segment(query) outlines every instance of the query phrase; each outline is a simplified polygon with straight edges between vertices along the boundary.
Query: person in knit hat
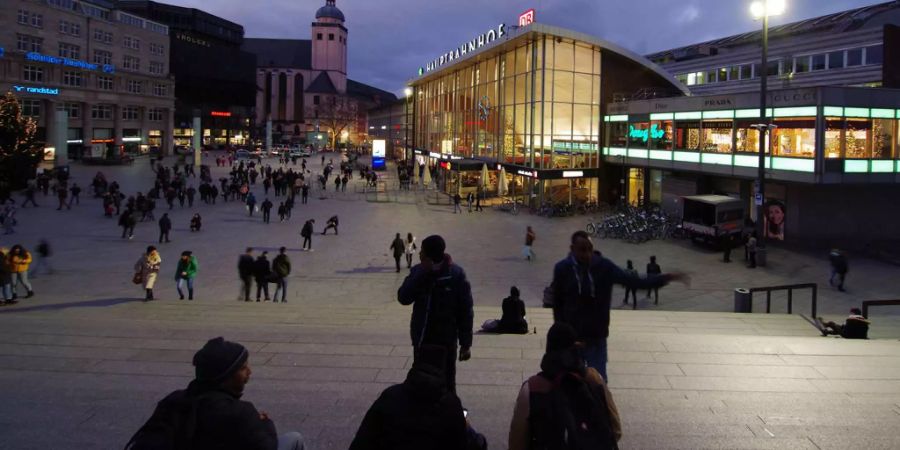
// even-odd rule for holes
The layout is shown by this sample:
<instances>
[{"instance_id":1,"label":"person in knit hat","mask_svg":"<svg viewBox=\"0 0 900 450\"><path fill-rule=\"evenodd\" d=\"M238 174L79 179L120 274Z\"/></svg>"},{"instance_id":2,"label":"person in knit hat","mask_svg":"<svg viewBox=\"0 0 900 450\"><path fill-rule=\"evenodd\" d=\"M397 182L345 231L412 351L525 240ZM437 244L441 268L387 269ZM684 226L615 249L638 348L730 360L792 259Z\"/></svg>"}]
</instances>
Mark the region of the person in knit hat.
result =
<instances>
[{"instance_id":1,"label":"person in knit hat","mask_svg":"<svg viewBox=\"0 0 900 450\"><path fill-rule=\"evenodd\" d=\"M243 345L217 337L208 341L194 356L195 378L186 389L173 392L160 402L150 419L132 439L133 443L150 442L153 437L153 424L166 423L166 419L173 417L173 411L178 413L174 417L188 418L191 410L195 411L194 426L175 427L182 432L175 439L186 448L196 450L304 450L304 445L301 433L291 432L279 435L273 422L265 412L259 412L251 402L240 399L252 373L248 363L249 353Z\"/></svg>"}]
</instances>

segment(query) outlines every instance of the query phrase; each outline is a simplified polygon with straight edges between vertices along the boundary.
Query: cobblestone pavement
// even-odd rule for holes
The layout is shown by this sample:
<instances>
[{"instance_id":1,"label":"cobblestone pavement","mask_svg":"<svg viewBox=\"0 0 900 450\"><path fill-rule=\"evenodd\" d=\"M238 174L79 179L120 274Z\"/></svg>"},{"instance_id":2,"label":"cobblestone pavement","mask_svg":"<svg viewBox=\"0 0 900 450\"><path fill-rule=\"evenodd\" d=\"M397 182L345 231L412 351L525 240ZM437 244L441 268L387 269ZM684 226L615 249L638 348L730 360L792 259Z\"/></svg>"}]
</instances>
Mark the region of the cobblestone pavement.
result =
<instances>
[{"instance_id":1,"label":"cobblestone pavement","mask_svg":"<svg viewBox=\"0 0 900 450\"><path fill-rule=\"evenodd\" d=\"M585 218L551 219L491 211L456 214L433 193L400 192L362 193L355 179L346 192L311 196L309 205L298 205L290 222L265 224L237 202L171 210L173 224L172 243L159 245L164 262L155 303L140 303L141 291L129 282L133 264L147 245L156 245L156 223L139 224L135 240L122 240L115 219L103 218L99 201L87 195L70 211L55 211L55 198L37 198L42 207L19 210L17 234L0 238L3 247L19 242L32 249L41 237L51 241L53 274L34 278L36 297L0 310L0 395L6 406L0 410L0 449L59 448L104 449L121 447L166 392L184 386L192 375L191 356L207 338L220 335L243 342L250 350L254 372L246 397L271 414L281 430L299 429L317 449L345 448L370 402L388 385L402 380L411 362L407 328L409 309L396 304L395 291L407 270L396 273L387 250L394 233L443 234L455 261L467 270L476 300L476 323L499 315L499 303L513 283L521 288L537 335L476 337L472 361L460 364L460 394L474 425L487 435L493 448L505 448L508 423L518 385L538 368L550 312L539 308L542 288L549 282L553 263L566 254L568 235L584 226ZM822 338L800 315L731 315L733 288L818 281L820 313L835 321L863 299L898 298L897 267L854 257L845 295L828 288L826 256L771 249L769 268L753 270L718 262L721 256L683 242L655 242L639 245L600 240L597 248L620 265L630 258L641 269L650 255L656 255L664 271L679 270L693 275L690 285L675 284L662 290L659 307L639 298L639 311L614 310L610 354L610 380L625 421L624 448L900 448L900 344L897 311L876 311L872 335L886 339L858 342ZM237 302L236 258L247 245L273 254L286 245L294 265L287 304ZM196 302L178 301L173 281L175 261L182 250L192 250L200 261ZM152 177L147 161L141 159L132 166L101 169L128 193L149 188ZM307 218L316 218L318 231L334 213L341 217L340 235L314 236L314 252L300 252L299 228ZM520 257L526 224L536 228L538 260L530 263ZM86 189L97 168L73 166L74 178ZM195 211L204 215L204 231L190 234L187 221ZM807 295L795 295L795 311L809 315ZM774 296L774 312L785 312L783 297ZM259 184L254 189L260 202L265 197ZM319 170L319 160L311 157L311 170ZM215 179L225 171L213 167Z\"/></svg>"}]
</instances>

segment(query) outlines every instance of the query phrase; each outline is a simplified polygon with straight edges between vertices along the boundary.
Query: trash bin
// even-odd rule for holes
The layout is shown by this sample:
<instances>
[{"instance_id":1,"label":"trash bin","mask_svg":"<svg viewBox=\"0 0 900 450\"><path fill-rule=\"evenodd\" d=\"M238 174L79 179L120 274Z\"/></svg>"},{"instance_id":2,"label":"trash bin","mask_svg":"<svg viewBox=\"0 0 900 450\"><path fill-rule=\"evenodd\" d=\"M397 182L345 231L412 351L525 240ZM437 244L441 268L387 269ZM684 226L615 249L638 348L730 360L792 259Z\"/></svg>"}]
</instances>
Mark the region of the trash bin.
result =
<instances>
[{"instance_id":1,"label":"trash bin","mask_svg":"<svg viewBox=\"0 0 900 450\"><path fill-rule=\"evenodd\" d=\"M734 313L752 313L752 307L751 294L749 290L745 288L736 288L734 291Z\"/></svg>"}]
</instances>

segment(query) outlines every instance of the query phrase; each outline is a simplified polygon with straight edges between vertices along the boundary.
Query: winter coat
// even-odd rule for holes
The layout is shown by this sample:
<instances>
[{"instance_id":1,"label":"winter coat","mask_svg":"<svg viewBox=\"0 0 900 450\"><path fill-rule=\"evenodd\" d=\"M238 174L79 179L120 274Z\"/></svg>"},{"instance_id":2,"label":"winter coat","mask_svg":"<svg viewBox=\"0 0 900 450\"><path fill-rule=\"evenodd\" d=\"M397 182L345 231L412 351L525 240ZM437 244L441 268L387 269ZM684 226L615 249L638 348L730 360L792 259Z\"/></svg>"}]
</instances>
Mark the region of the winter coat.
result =
<instances>
[{"instance_id":1,"label":"winter coat","mask_svg":"<svg viewBox=\"0 0 900 450\"><path fill-rule=\"evenodd\" d=\"M499 331L503 333L524 334L528 334L528 324L525 319L526 311L524 303L520 298L508 297L502 301L502 316L500 320L500 327Z\"/></svg>"},{"instance_id":2,"label":"winter coat","mask_svg":"<svg viewBox=\"0 0 900 450\"><path fill-rule=\"evenodd\" d=\"M269 260L265 256L261 256L256 259L253 268L253 275L256 280L261 281L267 281L271 274L271 268Z\"/></svg>"},{"instance_id":3,"label":"winter coat","mask_svg":"<svg viewBox=\"0 0 900 450\"><path fill-rule=\"evenodd\" d=\"M470 285L463 270L460 266L453 264L449 255L445 255L442 269L438 271L428 271L420 264L413 267L398 291L398 301L404 305L413 304L410 327L410 334L413 346L417 347L422 343L456 346L457 340L462 348L471 348L472 342L473 303Z\"/></svg>"},{"instance_id":4,"label":"winter coat","mask_svg":"<svg viewBox=\"0 0 900 450\"><path fill-rule=\"evenodd\" d=\"M552 285L553 289L553 314L555 322L566 322L574 327L580 341L607 338L609 334L610 310L613 284L619 284L632 289L642 289L662 287L668 283L669 277L665 275L656 275L645 278L628 274L622 269L595 251L586 270L580 266L572 255L560 261L555 265Z\"/></svg>"},{"instance_id":5,"label":"winter coat","mask_svg":"<svg viewBox=\"0 0 900 450\"><path fill-rule=\"evenodd\" d=\"M312 236L313 230L313 226L311 222L307 221L302 228L301 232L301 236L307 238Z\"/></svg>"},{"instance_id":6,"label":"winter coat","mask_svg":"<svg viewBox=\"0 0 900 450\"><path fill-rule=\"evenodd\" d=\"M232 394L219 388L207 386L195 380L190 383L187 389L175 391L159 402L156 413L161 409L197 399L196 423L191 450L276 450L278 443L277 431L274 424L270 419L261 417L259 412L252 403L240 400L240 396Z\"/></svg>"},{"instance_id":7,"label":"winter coat","mask_svg":"<svg viewBox=\"0 0 900 450\"><path fill-rule=\"evenodd\" d=\"M240 256L238 264L239 275L242 279L253 275L254 269L254 261L251 255L244 254Z\"/></svg>"},{"instance_id":8,"label":"winter coat","mask_svg":"<svg viewBox=\"0 0 900 450\"><path fill-rule=\"evenodd\" d=\"M289 257L285 254L278 254L274 259L272 263L272 271L280 278L285 278L290 275L291 269L291 263Z\"/></svg>"},{"instance_id":9,"label":"winter coat","mask_svg":"<svg viewBox=\"0 0 900 450\"><path fill-rule=\"evenodd\" d=\"M445 377L437 371L427 369L411 369L404 383L392 386L383 391L367 412L353 441L350 446L350 450L420 450L424 449L445 450L465 450L467 440L467 427L460 399L447 389Z\"/></svg>"},{"instance_id":10,"label":"winter coat","mask_svg":"<svg viewBox=\"0 0 900 450\"><path fill-rule=\"evenodd\" d=\"M171 230L172 226L171 220L167 217L162 217L158 222L160 230L164 232L169 231Z\"/></svg>"},{"instance_id":11,"label":"winter coat","mask_svg":"<svg viewBox=\"0 0 900 450\"><path fill-rule=\"evenodd\" d=\"M184 261L183 259L179 259L176 270L175 278L176 280L184 278L185 279L191 279L195 278L198 270L198 262L196 256L190 256L188 261ZM187 273L183 276L182 273Z\"/></svg>"},{"instance_id":12,"label":"winter coat","mask_svg":"<svg viewBox=\"0 0 900 450\"><path fill-rule=\"evenodd\" d=\"M404 241L399 237L394 239L390 247L393 252L394 258L399 258L404 254L406 247Z\"/></svg>"},{"instance_id":13,"label":"winter coat","mask_svg":"<svg viewBox=\"0 0 900 450\"><path fill-rule=\"evenodd\" d=\"M157 251L153 253L142 255L136 263L134 269L136 273L140 273L143 281L143 285L144 289L153 289L157 277L160 270L162 260Z\"/></svg>"},{"instance_id":14,"label":"winter coat","mask_svg":"<svg viewBox=\"0 0 900 450\"><path fill-rule=\"evenodd\" d=\"M20 273L27 272L32 261L32 257L30 253L25 250L24 249L20 255L14 255L11 251L7 257L7 263L9 271L13 273Z\"/></svg>"}]
</instances>

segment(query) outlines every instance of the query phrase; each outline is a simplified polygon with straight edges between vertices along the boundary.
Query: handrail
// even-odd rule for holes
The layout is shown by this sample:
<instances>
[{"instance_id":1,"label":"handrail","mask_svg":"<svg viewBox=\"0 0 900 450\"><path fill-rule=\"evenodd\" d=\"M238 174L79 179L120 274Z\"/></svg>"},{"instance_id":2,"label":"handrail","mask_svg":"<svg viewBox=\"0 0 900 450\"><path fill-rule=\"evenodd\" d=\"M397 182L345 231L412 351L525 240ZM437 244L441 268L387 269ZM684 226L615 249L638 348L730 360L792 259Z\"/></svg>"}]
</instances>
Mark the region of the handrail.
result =
<instances>
[{"instance_id":1,"label":"handrail","mask_svg":"<svg viewBox=\"0 0 900 450\"><path fill-rule=\"evenodd\" d=\"M900 306L900 299L896 300L870 300L862 302L862 315L868 320L868 310L870 306Z\"/></svg>"},{"instance_id":2,"label":"handrail","mask_svg":"<svg viewBox=\"0 0 900 450\"><path fill-rule=\"evenodd\" d=\"M788 308L788 314L792 314L793 290L798 289L812 289L811 306L811 317L815 319L817 312L817 283L801 283L803 284L784 285L752 288L748 289L750 297L751 312L752 308L753 293L758 292L766 292L766 313L771 313L771 292L777 291L788 290L787 304Z\"/></svg>"}]
</instances>

